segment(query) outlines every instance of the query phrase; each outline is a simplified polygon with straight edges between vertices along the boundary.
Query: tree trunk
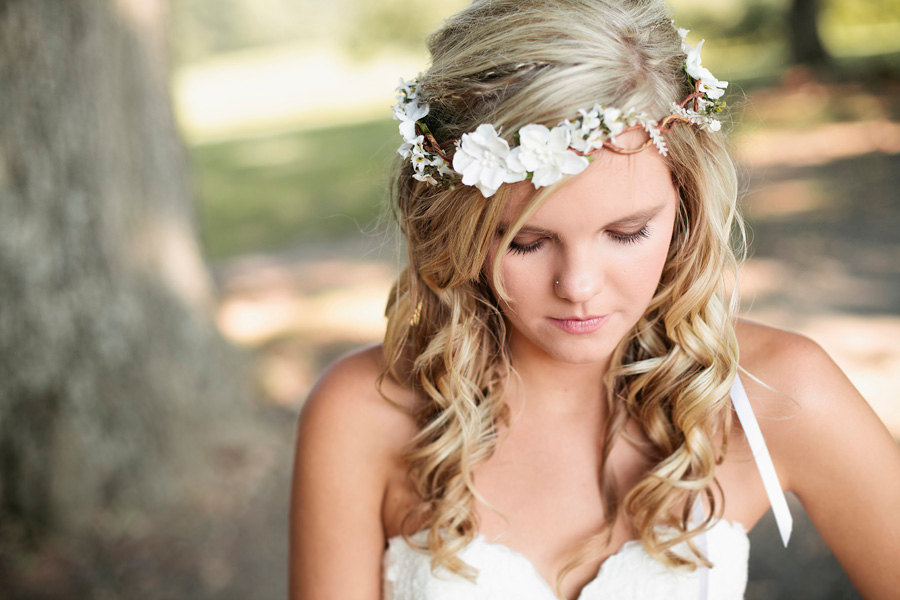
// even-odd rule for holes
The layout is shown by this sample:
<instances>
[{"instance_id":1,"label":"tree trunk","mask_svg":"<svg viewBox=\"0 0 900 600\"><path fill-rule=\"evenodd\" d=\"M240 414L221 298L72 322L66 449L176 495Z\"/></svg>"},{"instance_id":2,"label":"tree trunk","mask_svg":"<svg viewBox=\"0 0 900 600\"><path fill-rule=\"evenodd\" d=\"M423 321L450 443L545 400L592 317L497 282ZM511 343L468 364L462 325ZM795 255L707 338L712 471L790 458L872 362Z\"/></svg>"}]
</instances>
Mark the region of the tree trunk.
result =
<instances>
[{"instance_id":1,"label":"tree trunk","mask_svg":"<svg viewBox=\"0 0 900 600\"><path fill-rule=\"evenodd\" d=\"M211 282L197 244L183 149L177 137L168 94L163 1L157 0L0 0L0 358L0 538L37 541L49 531L80 531L105 511L145 509L173 499L171 457L215 416L241 405L240 360L219 336L211 320Z\"/></svg>"},{"instance_id":2,"label":"tree trunk","mask_svg":"<svg viewBox=\"0 0 900 600\"><path fill-rule=\"evenodd\" d=\"M821 4L820 0L791 0L788 19L791 60L792 64L798 64L814 66L821 66L829 63L829 57L820 39L817 26Z\"/></svg>"}]
</instances>

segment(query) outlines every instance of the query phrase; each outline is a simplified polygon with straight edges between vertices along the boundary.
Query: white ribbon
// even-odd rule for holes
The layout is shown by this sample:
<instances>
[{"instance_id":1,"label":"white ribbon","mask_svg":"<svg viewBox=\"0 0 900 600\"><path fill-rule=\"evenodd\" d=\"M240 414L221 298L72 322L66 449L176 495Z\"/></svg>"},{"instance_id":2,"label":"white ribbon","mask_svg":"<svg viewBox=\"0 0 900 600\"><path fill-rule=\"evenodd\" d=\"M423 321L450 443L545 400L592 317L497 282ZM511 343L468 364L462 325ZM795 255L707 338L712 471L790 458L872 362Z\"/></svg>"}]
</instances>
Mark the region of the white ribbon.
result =
<instances>
[{"instance_id":1,"label":"white ribbon","mask_svg":"<svg viewBox=\"0 0 900 600\"><path fill-rule=\"evenodd\" d=\"M786 499L760 429L753 412L745 390L737 373L730 392L731 400L748 442L769 499L784 546L787 547L792 529L792 519Z\"/></svg>"}]
</instances>

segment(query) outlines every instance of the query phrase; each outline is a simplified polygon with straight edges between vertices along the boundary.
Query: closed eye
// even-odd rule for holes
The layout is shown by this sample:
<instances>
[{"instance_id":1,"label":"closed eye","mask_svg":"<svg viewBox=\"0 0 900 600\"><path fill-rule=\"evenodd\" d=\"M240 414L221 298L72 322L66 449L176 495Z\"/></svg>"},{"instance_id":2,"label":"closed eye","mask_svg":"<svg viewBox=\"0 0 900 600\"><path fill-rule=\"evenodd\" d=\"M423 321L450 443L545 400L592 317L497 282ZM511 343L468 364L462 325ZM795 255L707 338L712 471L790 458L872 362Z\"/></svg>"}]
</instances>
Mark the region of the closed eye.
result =
<instances>
[{"instance_id":1,"label":"closed eye","mask_svg":"<svg viewBox=\"0 0 900 600\"><path fill-rule=\"evenodd\" d=\"M513 241L510 242L508 250L511 253L519 255L524 255L538 250L544 244L544 239L540 238L530 243L524 244Z\"/></svg>"},{"instance_id":2,"label":"closed eye","mask_svg":"<svg viewBox=\"0 0 900 600\"><path fill-rule=\"evenodd\" d=\"M649 225L644 225L640 230L630 233L608 232L608 233L613 240L619 243L628 245L637 243L644 239L649 237Z\"/></svg>"}]
</instances>

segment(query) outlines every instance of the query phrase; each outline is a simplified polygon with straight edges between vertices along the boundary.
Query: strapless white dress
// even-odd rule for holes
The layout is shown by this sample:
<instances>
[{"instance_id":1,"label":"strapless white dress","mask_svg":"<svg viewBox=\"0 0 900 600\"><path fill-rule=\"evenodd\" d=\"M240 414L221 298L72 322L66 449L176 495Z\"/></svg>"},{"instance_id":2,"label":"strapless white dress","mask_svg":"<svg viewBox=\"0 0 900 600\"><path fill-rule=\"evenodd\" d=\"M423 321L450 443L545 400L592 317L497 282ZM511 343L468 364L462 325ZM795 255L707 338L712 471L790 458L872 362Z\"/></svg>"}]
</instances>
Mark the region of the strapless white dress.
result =
<instances>
[{"instance_id":1,"label":"strapless white dress","mask_svg":"<svg viewBox=\"0 0 900 600\"><path fill-rule=\"evenodd\" d=\"M594 579L581 590L578 600L622 600L629 599L696 600L702 597L719 600L735 600L743 598L747 577L749 541L742 525L720 519L706 534L707 554L713 564L712 569L669 568L650 556L639 541L629 541L617 552L604 561ZM442 568L432 575L429 555L411 548L400 536L391 539L384 556L383 599L391 600L557 600L553 589L525 556L500 544L491 543L479 535L458 556L478 571L477 579L472 582ZM424 541L424 531L412 538L416 541Z\"/></svg>"},{"instance_id":2,"label":"strapless white dress","mask_svg":"<svg viewBox=\"0 0 900 600\"><path fill-rule=\"evenodd\" d=\"M737 600L743 598L747 580L749 540L742 524L719 519L706 534L695 537L695 542L713 564L712 568L671 568L652 558L639 541L627 541L620 550L605 560L594 578L582 588L577 600ZM478 571L476 581L470 581L443 568L432 573L430 554L411 547L400 535L389 540L383 559L383 600L557 600L552 587L525 556L507 547L478 536L459 553L458 557ZM743 427L768 494L785 546L791 530L791 518L767 450L740 380L736 378L731 394L735 410ZM413 543L424 541L426 531L412 537ZM672 548L685 556L689 555L685 545Z\"/></svg>"}]
</instances>

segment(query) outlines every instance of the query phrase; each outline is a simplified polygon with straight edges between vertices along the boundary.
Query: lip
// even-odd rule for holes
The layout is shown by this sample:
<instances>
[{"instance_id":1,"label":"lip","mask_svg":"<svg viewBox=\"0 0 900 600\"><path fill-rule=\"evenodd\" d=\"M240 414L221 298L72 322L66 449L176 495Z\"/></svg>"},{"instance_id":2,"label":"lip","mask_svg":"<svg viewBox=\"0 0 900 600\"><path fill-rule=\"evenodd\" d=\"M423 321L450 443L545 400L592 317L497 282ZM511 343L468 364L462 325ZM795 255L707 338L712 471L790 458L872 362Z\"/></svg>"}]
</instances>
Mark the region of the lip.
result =
<instances>
[{"instance_id":1,"label":"lip","mask_svg":"<svg viewBox=\"0 0 900 600\"><path fill-rule=\"evenodd\" d=\"M576 334L588 334L597 331L608 319L610 315L604 315L600 316L578 317L555 318L551 317L548 319L556 326L567 333Z\"/></svg>"}]
</instances>

